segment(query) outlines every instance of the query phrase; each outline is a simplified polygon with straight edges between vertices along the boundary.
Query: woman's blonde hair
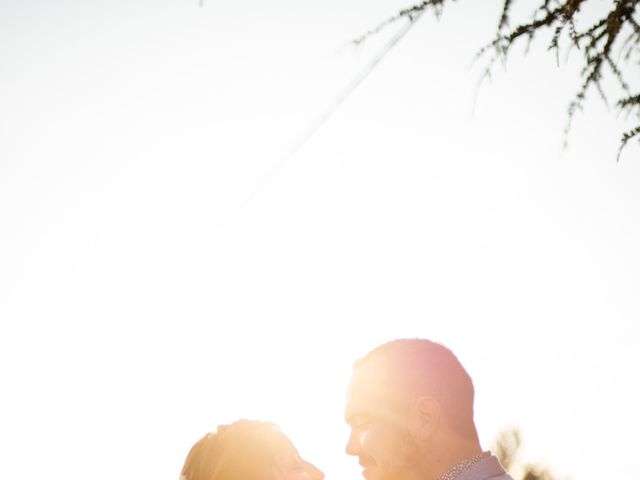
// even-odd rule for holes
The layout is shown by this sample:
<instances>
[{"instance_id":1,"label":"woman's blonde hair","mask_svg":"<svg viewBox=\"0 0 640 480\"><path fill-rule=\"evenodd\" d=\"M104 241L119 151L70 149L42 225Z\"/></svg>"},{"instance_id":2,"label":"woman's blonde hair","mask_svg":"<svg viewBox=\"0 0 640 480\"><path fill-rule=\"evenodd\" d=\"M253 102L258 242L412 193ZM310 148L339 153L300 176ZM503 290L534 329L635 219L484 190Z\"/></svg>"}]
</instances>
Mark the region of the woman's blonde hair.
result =
<instances>
[{"instance_id":1,"label":"woman's blonde hair","mask_svg":"<svg viewBox=\"0 0 640 480\"><path fill-rule=\"evenodd\" d=\"M181 474L180 480L272 480L275 470L277 456L294 448L288 439L275 424L249 420L240 420L228 425L220 425L215 432L208 433L194 444L187 456Z\"/></svg>"}]
</instances>

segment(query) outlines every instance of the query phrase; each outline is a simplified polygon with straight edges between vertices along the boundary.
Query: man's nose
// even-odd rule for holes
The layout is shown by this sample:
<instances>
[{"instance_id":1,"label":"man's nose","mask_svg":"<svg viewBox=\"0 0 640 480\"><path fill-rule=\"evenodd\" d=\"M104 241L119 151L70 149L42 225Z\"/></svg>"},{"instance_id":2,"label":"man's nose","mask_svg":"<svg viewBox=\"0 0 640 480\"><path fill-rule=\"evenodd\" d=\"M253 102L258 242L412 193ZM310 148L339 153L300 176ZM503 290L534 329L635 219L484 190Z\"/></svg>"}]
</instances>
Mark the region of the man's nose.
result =
<instances>
[{"instance_id":1,"label":"man's nose","mask_svg":"<svg viewBox=\"0 0 640 480\"><path fill-rule=\"evenodd\" d=\"M357 456L359 452L359 442L358 437L351 432L348 442L347 442L345 450L348 455Z\"/></svg>"}]
</instances>

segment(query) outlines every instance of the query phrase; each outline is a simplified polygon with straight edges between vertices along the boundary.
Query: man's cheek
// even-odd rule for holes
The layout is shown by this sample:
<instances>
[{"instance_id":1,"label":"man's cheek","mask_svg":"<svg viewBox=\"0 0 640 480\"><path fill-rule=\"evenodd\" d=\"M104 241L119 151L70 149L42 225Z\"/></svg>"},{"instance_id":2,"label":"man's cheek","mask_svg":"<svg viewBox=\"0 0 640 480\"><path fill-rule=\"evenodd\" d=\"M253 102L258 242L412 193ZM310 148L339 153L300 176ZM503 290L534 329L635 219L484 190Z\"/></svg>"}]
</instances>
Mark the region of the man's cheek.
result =
<instances>
[{"instance_id":1,"label":"man's cheek","mask_svg":"<svg viewBox=\"0 0 640 480\"><path fill-rule=\"evenodd\" d=\"M369 450L371 441L370 440L370 434L368 430L363 430L365 431L360 432L358 436L358 442L361 448L364 452L366 454L370 454Z\"/></svg>"},{"instance_id":2,"label":"man's cheek","mask_svg":"<svg viewBox=\"0 0 640 480\"><path fill-rule=\"evenodd\" d=\"M378 461L380 460L381 451L380 438L376 434L375 430L370 428L362 432L360 435L359 441L362 449L366 455Z\"/></svg>"}]
</instances>

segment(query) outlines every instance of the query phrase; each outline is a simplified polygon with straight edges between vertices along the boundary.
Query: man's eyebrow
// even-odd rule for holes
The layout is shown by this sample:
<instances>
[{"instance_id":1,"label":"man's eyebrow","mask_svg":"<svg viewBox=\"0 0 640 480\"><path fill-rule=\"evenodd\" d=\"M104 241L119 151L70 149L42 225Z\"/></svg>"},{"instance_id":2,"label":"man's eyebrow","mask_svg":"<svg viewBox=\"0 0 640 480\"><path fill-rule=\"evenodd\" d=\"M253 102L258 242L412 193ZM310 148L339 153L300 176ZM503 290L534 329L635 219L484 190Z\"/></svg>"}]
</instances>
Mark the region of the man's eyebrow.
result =
<instances>
[{"instance_id":1,"label":"man's eyebrow","mask_svg":"<svg viewBox=\"0 0 640 480\"><path fill-rule=\"evenodd\" d=\"M353 411L347 411L345 414L345 419L346 423L351 424L356 420L359 414L357 412Z\"/></svg>"},{"instance_id":2,"label":"man's eyebrow","mask_svg":"<svg viewBox=\"0 0 640 480\"><path fill-rule=\"evenodd\" d=\"M348 412L345 416L346 423L350 424L351 425L359 423L366 421L371 418L371 415L366 413L367 412Z\"/></svg>"}]
</instances>

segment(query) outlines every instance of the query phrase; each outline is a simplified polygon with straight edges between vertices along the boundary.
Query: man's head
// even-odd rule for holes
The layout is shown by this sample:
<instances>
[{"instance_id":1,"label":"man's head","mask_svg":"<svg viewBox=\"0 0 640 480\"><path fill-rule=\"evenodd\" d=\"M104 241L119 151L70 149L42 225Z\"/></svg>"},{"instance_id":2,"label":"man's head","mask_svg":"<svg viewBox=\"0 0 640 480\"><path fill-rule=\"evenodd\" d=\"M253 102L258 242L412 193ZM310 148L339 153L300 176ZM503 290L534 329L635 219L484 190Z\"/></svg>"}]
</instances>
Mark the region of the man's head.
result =
<instances>
[{"instance_id":1,"label":"man's head","mask_svg":"<svg viewBox=\"0 0 640 480\"><path fill-rule=\"evenodd\" d=\"M470 377L452 352L440 344L420 339L394 340L380 346L355 363L347 397L346 420L352 430L346 450L348 454L357 456L364 469L363 474L367 480L409 480L413 478L431 478L453 457L479 447L473 416L474 389Z\"/></svg>"}]
</instances>

